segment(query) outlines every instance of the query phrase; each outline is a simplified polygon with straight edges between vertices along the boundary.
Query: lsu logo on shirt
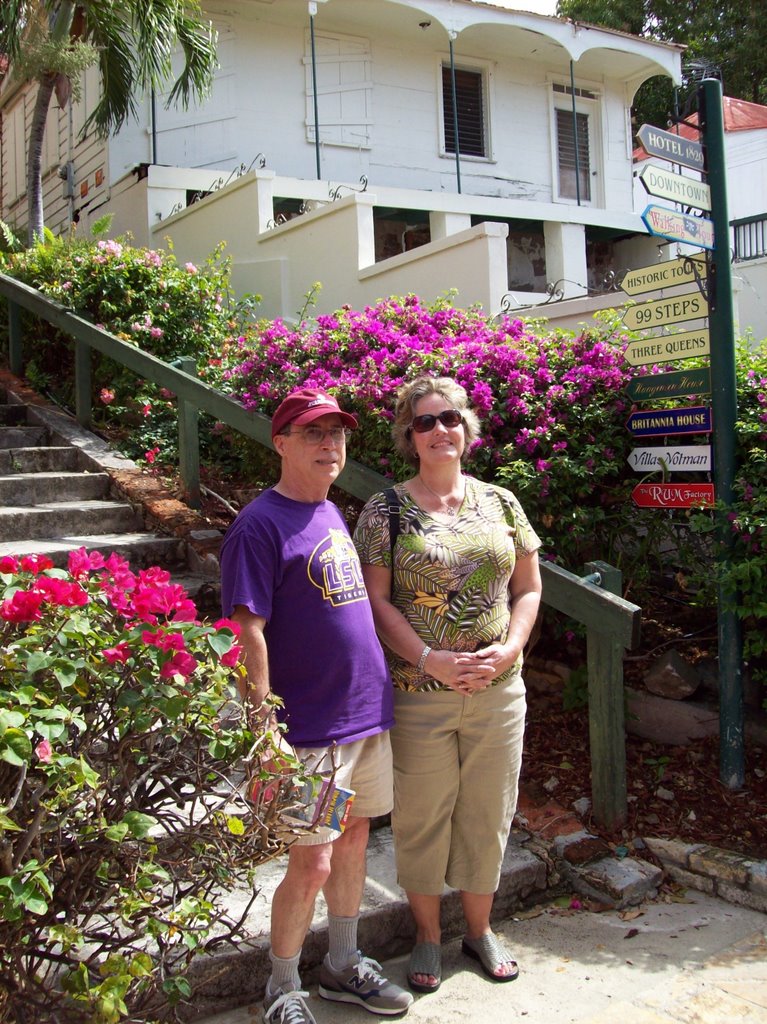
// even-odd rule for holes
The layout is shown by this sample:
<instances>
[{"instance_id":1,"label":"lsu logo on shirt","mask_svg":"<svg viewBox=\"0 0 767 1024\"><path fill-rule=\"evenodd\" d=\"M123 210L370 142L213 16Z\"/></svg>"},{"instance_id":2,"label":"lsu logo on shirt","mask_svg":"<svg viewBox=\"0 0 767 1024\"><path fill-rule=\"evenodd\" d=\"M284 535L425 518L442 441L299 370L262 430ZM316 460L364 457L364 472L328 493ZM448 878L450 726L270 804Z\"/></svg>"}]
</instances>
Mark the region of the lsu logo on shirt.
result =
<instances>
[{"instance_id":1,"label":"lsu logo on shirt","mask_svg":"<svg viewBox=\"0 0 767 1024\"><path fill-rule=\"evenodd\" d=\"M333 606L339 606L367 599L360 561L350 536L344 530L331 528L327 537L322 540L313 551L308 563L308 575L312 584L322 591L323 599L330 601Z\"/></svg>"}]
</instances>

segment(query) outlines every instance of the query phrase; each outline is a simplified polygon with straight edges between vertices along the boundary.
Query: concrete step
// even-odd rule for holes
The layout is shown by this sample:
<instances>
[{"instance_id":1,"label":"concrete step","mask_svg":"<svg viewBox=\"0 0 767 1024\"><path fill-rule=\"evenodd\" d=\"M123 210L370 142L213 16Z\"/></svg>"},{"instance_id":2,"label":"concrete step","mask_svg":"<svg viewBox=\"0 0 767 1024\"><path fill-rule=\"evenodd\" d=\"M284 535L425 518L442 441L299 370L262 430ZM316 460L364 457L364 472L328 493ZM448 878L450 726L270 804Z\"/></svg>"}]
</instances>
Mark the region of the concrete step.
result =
<instances>
[{"instance_id":1,"label":"concrete step","mask_svg":"<svg viewBox=\"0 0 767 1024\"><path fill-rule=\"evenodd\" d=\"M6 426L23 424L27 424L27 409L25 405L10 404L6 405L0 405L0 425Z\"/></svg>"},{"instance_id":2,"label":"concrete step","mask_svg":"<svg viewBox=\"0 0 767 1024\"><path fill-rule=\"evenodd\" d=\"M106 558L114 552L129 561L133 570L159 564L170 569L184 563L183 542L173 537L143 532L125 532L127 533L94 535L74 534L52 538L25 539L0 542L0 558L7 555L19 557L32 554L47 554L57 567L65 567L70 552L84 548L89 551L100 551Z\"/></svg>"},{"instance_id":3,"label":"concrete step","mask_svg":"<svg viewBox=\"0 0 767 1024\"><path fill-rule=\"evenodd\" d=\"M0 505L15 506L35 506L46 503L58 503L65 501L89 500L106 497L109 491L110 479L107 473L49 472L33 472L0 476Z\"/></svg>"},{"instance_id":4,"label":"concrete step","mask_svg":"<svg viewBox=\"0 0 767 1024\"><path fill-rule=\"evenodd\" d=\"M109 534L123 532L134 532L142 526L140 518L130 504L114 501L90 500L82 501L49 502L30 507L8 506L0 509L0 539L7 541L29 540L62 537L74 534Z\"/></svg>"},{"instance_id":5,"label":"concrete step","mask_svg":"<svg viewBox=\"0 0 767 1024\"><path fill-rule=\"evenodd\" d=\"M41 447L17 448L5 450L0 450L0 474L48 472L74 472L80 468L80 455L77 449L73 447L52 447Z\"/></svg>"},{"instance_id":6,"label":"concrete step","mask_svg":"<svg viewBox=\"0 0 767 1024\"><path fill-rule=\"evenodd\" d=\"M44 445L47 438L47 431L45 427L40 425L30 426L23 426L8 426L0 427L0 450L5 449L25 448Z\"/></svg>"}]
</instances>

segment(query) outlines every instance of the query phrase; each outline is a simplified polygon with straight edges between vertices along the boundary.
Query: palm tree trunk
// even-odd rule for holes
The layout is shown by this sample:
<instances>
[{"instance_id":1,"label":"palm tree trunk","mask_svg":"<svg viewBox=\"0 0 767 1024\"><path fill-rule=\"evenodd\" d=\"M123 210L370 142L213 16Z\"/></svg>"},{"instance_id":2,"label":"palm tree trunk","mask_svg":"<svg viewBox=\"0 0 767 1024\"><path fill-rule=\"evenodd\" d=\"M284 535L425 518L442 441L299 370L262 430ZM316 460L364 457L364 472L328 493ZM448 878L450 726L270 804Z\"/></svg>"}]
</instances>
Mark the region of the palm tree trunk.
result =
<instances>
[{"instance_id":1,"label":"palm tree trunk","mask_svg":"<svg viewBox=\"0 0 767 1024\"><path fill-rule=\"evenodd\" d=\"M27 165L27 187L29 220L28 227L28 240L30 247L37 239L42 239L44 226L42 183L42 157L45 126L56 79L55 74L48 73L40 80L31 124Z\"/></svg>"}]
</instances>

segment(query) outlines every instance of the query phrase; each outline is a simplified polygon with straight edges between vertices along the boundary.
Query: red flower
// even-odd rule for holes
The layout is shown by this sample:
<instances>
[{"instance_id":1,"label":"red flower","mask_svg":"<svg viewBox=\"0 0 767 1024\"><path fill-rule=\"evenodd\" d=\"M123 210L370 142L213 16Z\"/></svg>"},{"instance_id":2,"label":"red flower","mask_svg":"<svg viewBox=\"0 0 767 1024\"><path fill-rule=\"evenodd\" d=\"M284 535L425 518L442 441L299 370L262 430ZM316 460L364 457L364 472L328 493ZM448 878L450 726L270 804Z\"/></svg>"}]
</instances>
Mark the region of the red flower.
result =
<instances>
[{"instance_id":1,"label":"red flower","mask_svg":"<svg viewBox=\"0 0 767 1024\"><path fill-rule=\"evenodd\" d=\"M124 641L117 644L115 647L105 649L101 652L109 664L126 663L131 654L130 645Z\"/></svg>"},{"instance_id":2,"label":"red flower","mask_svg":"<svg viewBox=\"0 0 767 1024\"><path fill-rule=\"evenodd\" d=\"M68 569L71 575L76 579L78 579L88 575L91 570L99 569L104 566L104 557L100 552L96 551L88 553L84 547L74 551L70 552L68 560Z\"/></svg>"},{"instance_id":3,"label":"red flower","mask_svg":"<svg viewBox=\"0 0 767 1024\"><path fill-rule=\"evenodd\" d=\"M227 618L223 618L218 620L213 624L213 628L217 630L224 629L230 630L236 637L239 637L241 632L241 627L238 622Z\"/></svg>"},{"instance_id":4,"label":"red flower","mask_svg":"<svg viewBox=\"0 0 767 1024\"><path fill-rule=\"evenodd\" d=\"M11 598L4 601L0 605L0 617L8 621L17 623L35 621L41 618L40 607L44 599L44 595L38 592L30 591L16 591Z\"/></svg>"},{"instance_id":5,"label":"red flower","mask_svg":"<svg viewBox=\"0 0 767 1024\"><path fill-rule=\"evenodd\" d=\"M186 677L190 676L195 670L197 666L197 661L193 656L184 651L177 651L169 660L164 663L160 671L161 678L171 678L177 674Z\"/></svg>"},{"instance_id":6,"label":"red flower","mask_svg":"<svg viewBox=\"0 0 767 1024\"><path fill-rule=\"evenodd\" d=\"M28 555L21 558L20 566L22 570L36 575L48 569L53 568L54 563L51 559L44 555Z\"/></svg>"},{"instance_id":7,"label":"red flower","mask_svg":"<svg viewBox=\"0 0 767 1024\"><path fill-rule=\"evenodd\" d=\"M242 654L243 646L234 644L229 651L223 655L220 660L222 665L226 667L233 667L237 665Z\"/></svg>"}]
</instances>

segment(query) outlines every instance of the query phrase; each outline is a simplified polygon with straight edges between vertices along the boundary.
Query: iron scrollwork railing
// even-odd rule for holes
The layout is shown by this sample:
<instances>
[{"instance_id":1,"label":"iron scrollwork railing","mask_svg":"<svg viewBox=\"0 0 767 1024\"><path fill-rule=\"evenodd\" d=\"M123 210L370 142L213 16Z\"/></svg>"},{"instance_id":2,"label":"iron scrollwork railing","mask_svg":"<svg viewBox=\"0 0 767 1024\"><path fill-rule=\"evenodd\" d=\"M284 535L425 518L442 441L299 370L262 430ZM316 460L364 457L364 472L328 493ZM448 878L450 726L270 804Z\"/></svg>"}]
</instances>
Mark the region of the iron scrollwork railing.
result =
<instances>
[{"instance_id":1,"label":"iron scrollwork railing","mask_svg":"<svg viewBox=\"0 0 767 1024\"><path fill-rule=\"evenodd\" d=\"M350 193L362 193L366 192L368 185L368 179L363 173L359 180L361 187L359 188L343 184L339 184L334 187L330 187L328 195L331 201L335 201L341 198L341 190L346 189Z\"/></svg>"},{"instance_id":2,"label":"iron scrollwork railing","mask_svg":"<svg viewBox=\"0 0 767 1024\"><path fill-rule=\"evenodd\" d=\"M557 280L546 285L547 298L539 302L523 304L518 303L515 294L510 291L504 294L500 303L501 314L507 314L522 310L533 309L575 298L606 294L620 289L620 283L626 271L619 271L609 270L604 275L601 281L596 286L591 286L563 278ZM565 296L565 287L567 283L583 290L581 295Z\"/></svg>"}]
</instances>

